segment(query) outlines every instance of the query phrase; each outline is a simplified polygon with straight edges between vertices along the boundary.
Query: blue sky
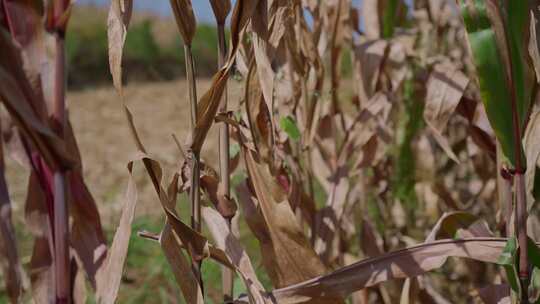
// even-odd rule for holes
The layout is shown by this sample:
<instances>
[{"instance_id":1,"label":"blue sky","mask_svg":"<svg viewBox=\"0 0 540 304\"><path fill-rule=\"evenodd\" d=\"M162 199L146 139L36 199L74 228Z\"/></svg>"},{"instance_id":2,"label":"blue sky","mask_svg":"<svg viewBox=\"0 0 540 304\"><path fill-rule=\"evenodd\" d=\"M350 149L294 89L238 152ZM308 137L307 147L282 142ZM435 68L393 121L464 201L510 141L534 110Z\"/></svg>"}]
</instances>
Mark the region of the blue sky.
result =
<instances>
[{"instance_id":1,"label":"blue sky","mask_svg":"<svg viewBox=\"0 0 540 304\"><path fill-rule=\"evenodd\" d=\"M169 0L134 0L135 9L139 10L143 10L152 11L158 14L166 16L170 15L171 11L170 7ZM215 21L209 0L192 0L192 2L194 9L198 22L205 23L215 23ZM109 5L110 0L78 0L78 2L83 4L87 4L91 3L101 5ZM353 4L357 6L361 4L361 0L352 0ZM232 0L233 5L236 0ZM410 2L413 0L408 0L405 2Z\"/></svg>"},{"instance_id":2,"label":"blue sky","mask_svg":"<svg viewBox=\"0 0 540 304\"><path fill-rule=\"evenodd\" d=\"M172 14L169 0L134 0L134 5L136 10L145 11L151 11L163 16L169 16ZM191 0L198 22L203 23L215 24L215 20L209 0ZM77 0L78 3L85 4L94 4L98 5L109 6L111 0ZM362 0L352 0L353 6L360 7L362 4ZM405 0L406 5L410 7L412 6L414 0ZM306 16L309 24L311 19L308 13ZM231 0L233 6L236 0ZM360 27L363 28L362 21ZM452 0L444 0L448 2Z\"/></svg>"},{"instance_id":3,"label":"blue sky","mask_svg":"<svg viewBox=\"0 0 540 304\"><path fill-rule=\"evenodd\" d=\"M141 0L137 1L134 1L135 9L140 10L147 10L155 12L161 15L167 16L171 14L169 0ZM192 1L197 18L199 22L211 23L215 22L212 10L210 4L209 0L196 0ZM78 0L77 3L88 4L109 5L110 0Z\"/></svg>"}]
</instances>

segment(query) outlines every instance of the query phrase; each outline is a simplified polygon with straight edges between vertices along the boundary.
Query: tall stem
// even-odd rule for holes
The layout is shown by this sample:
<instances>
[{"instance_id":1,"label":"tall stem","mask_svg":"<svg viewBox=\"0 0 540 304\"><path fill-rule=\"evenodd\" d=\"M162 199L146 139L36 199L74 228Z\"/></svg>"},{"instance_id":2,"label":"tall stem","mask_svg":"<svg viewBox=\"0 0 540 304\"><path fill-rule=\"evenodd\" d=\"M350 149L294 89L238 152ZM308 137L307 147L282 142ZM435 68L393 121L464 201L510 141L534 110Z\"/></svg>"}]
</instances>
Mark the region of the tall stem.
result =
<instances>
[{"instance_id":1,"label":"tall stem","mask_svg":"<svg viewBox=\"0 0 540 304\"><path fill-rule=\"evenodd\" d=\"M222 186L225 192L226 197L230 198L230 179L229 158L230 160L229 151L229 129L227 123L222 123L219 132L219 161L220 175ZM222 286L223 298L225 302L233 300L233 288L234 274L228 267L222 266ZM225 63L227 52L225 33L225 28L223 23L218 23L217 29L218 31L218 65L220 69ZM223 113L227 111L227 102L228 104L226 89L222 97L219 108L219 111ZM227 221L230 231L232 231L231 226L231 221L230 217Z\"/></svg>"},{"instance_id":2,"label":"tall stem","mask_svg":"<svg viewBox=\"0 0 540 304\"><path fill-rule=\"evenodd\" d=\"M189 88L189 95L191 114L190 119L191 119L190 123L191 129L192 134L193 134L197 120L197 96L195 76L195 72L193 58L192 54L191 45L184 44L184 49L186 70L186 74L188 82Z\"/></svg>"},{"instance_id":3,"label":"tall stem","mask_svg":"<svg viewBox=\"0 0 540 304\"><path fill-rule=\"evenodd\" d=\"M528 298L529 272L528 268L529 268L527 248L528 239L527 234L527 228L526 224L528 215L527 214L526 198L525 181L524 177L525 169L523 165L522 154L522 144L521 140L522 136L521 124L518 109L516 93L514 84L511 81L511 95L512 121L514 133L515 174L514 182L516 209L515 217L516 229L519 247L519 275L521 284L522 296L521 303L529 303Z\"/></svg>"},{"instance_id":4,"label":"tall stem","mask_svg":"<svg viewBox=\"0 0 540 304\"><path fill-rule=\"evenodd\" d=\"M60 168L56 168L53 176L54 182L54 219L53 223L54 239L54 258L56 289L56 303L69 303L70 285L69 258L68 242L69 228L68 216L69 214L66 199L66 173L64 169ZM54 95L54 102L52 115L56 131L61 138L64 138L65 122L65 63L64 34L63 30L58 29L54 32L56 43L55 74ZM64 6L61 1L56 1L54 9L55 20L57 20L64 14Z\"/></svg>"},{"instance_id":5,"label":"tall stem","mask_svg":"<svg viewBox=\"0 0 540 304\"><path fill-rule=\"evenodd\" d=\"M191 169L192 174L191 179L191 185L189 194L191 205L191 228L198 232L201 232L201 211L199 187L200 165L200 156L199 151L192 151L191 160ZM191 47L190 45L185 44L184 47L186 71L189 88L189 94L191 113L191 132L193 138L195 130L197 122L197 99L195 73L194 65ZM193 271L202 289L201 268L201 262L199 261L192 260L192 265Z\"/></svg>"}]
</instances>

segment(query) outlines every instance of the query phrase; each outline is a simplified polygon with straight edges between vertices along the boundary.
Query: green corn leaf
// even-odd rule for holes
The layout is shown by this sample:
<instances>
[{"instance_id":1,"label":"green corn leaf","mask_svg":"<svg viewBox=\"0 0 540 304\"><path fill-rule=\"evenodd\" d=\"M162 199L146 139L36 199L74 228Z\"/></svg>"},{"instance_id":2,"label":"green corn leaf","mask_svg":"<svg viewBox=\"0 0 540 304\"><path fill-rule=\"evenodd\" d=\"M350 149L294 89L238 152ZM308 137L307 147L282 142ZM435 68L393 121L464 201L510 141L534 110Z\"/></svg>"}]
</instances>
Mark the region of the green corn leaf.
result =
<instances>
[{"instance_id":1,"label":"green corn leaf","mask_svg":"<svg viewBox=\"0 0 540 304\"><path fill-rule=\"evenodd\" d=\"M509 238L501 254L497 263L503 266L506 272L508 281L511 287L511 289L519 295L521 291L519 279L518 278L516 266L517 244L516 238Z\"/></svg>"},{"instance_id":2,"label":"green corn leaf","mask_svg":"<svg viewBox=\"0 0 540 304\"><path fill-rule=\"evenodd\" d=\"M281 127L293 141L297 141L300 139L301 135L296 123L292 117L288 116L287 117L283 117L280 121L280 125Z\"/></svg>"},{"instance_id":3,"label":"green corn leaf","mask_svg":"<svg viewBox=\"0 0 540 304\"><path fill-rule=\"evenodd\" d=\"M506 38L510 52L512 68L512 76L514 80L515 91L518 107L518 112L520 120L520 125L523 135L524 131L524 127L530 105L532 92L534 81L534 73L528 58L528 46L530 22L529 1L518 1L506 0L506 8L502 12L506 14L505 18L506 30Z\"/></svg>"},{"instance_id":4,"label":"green corn leaf","mask_svg":"<svg viewBox=\"0 0 540 304\"><path fill-rule=\"evenodd\" d=\"M534 266L538 268L540 268L540 249L534 241L530 238L528 238L528 244L527 253L528 251L529 262Z\"/></svg>"},{"instance_id":5,"label":"green corn leaf","mask_svg":"<svg viewBox=\"0 0 540 304\"><path fill-rule=\"evenodd\" d=\"M517 249L517 243L516 238L509 238L497 262L500 265L513 265L515 261L515 257Z\"/></svg>"},{"instance_id":6,"label":"green corn leaf","mask_svg":"<svg viewBox=\"0 0 540 304\"><path fill-rule=\"evenodd\" d=\"M512 117L512 99L516 100L520 124L521 134L524 133L524 124L530 103L533 79L532 78L532 71L527 61L526 46L529 18L527 1L507 1L506 6L500 6L496 0L460 0L461 13L464 21L478 77L482 99L490 122L501 145L503 152L511 164L515 165L516 158L514 145L515 141L515 135ZM526 158L522 157L524 163Z\"/></svg>"},{"instance_id":7,"label":"green corn leaf","mask_svg":"<svg viewBox=\"0 0 540 304\"><path fill-rule=\"evenodd\" d=\"M396 23L398 8L398 4L399 6L398 0L389 0L382 3L387 4L383 12L382 32L384 38L390 38L393 36L394 30Z\"/></svg>"}]
</instances>

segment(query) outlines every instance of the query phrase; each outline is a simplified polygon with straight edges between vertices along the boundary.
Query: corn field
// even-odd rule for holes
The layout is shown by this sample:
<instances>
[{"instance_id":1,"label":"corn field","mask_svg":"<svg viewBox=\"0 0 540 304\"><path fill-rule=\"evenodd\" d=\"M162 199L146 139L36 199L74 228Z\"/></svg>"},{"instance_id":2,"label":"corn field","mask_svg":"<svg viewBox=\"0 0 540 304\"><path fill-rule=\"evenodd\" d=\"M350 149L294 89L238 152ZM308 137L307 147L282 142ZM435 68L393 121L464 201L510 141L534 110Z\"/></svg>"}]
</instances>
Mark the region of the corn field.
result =
<instances>
[{"instance_id":1,"label":"corn field","mask_svg":"<svg viewBox=\"0 0 540 304\"><path fill-rule=\"evenodd\" d=\"M0 261L2 290L11 303L117 303L131 238L142 238L148 246L160 248L182 294L171 298L180 303L211 303L208 290L219 290L221 303L402 303L540 303L540 213L535 201L540 200L540 47L536 35L539 26L540 2L535 0L327 0L210 0L217 27L218 65L208 90L201 92L196 71L197 55L191 48L198 24L191 0L170 0L170 5L184 49L184 69L189 90L180 92L179 105L190 109L176 119L190 121L186 139L174 135L181 130L169 130L180 155L175 166L164 166L153 155L130 109L130 102L123 90L122 57L133 11L133 0L111 0L107 23L110 73L119 100L104 111L122 111L133 142L128 163L121 212L112 241L107 241L97 204L83 174L83 163L66 101L66 34L75 0L0 0L0 127ZM31 252L21 250L14 225L8 180L5 174L5 162L17 162L28 179L23 226L32 236ZM162 231L131 231L138 199L136 176L142 174L154 188L153 204L162 211ZM221 286L204 280L203 271L210 263L221 266ZM216 167L200 158L211 140L217 140L218 158ZM259 266L246 251L246 236L256 241ZM232 81L243 87L241 96L228 94ZM220 131L217 139L208 138L211 127ZM239 222L246 223L246 231L239 230ZM261 272L271 283L261 283Z\"/></svg>"}]
</instances>

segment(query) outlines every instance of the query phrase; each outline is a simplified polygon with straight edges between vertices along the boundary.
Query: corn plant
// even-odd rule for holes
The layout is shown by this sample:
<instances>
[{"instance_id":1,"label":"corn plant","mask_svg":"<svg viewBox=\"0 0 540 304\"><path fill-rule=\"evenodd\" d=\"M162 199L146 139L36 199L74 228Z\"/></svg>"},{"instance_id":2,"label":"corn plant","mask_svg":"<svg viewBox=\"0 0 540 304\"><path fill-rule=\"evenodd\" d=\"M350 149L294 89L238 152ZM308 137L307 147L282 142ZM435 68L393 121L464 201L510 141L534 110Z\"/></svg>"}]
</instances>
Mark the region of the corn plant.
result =
<instances>
[{"instance_id":1,"label":"corn plant","mask_svg":"<svg viewBox=\"0 0 540 304\"><path fill-rule=\"evenodd\" d=\"M177 253L175 258L164 237L170 238L169 223L177 238L175 248L184 248L193 262L208 257L235 270L246 285L247 296L241 296L236 300L263 303L274 301L292 303L312 301L334 303L343 301L351 293L393 278L415 277L441 266L449 256L466 257L486 262L507 264L500 257L512 252L511 244L486 232L460 232L474 238L458 240L436 240L439 235L453 235L459 228L465 229L477 219L467 213L451 213L442 217L424 244L384 254L381 248L368 244L362 249L375 254L372 258L343 267L347 262L346 245L355 232L353 212L363 189L352 185L367 186L364 168L372 167L376 174L385 174L384 146L392 143L395 131L402 132L390 119L398 100L409 98L413 103L426 97L424 116L433 136L452 160L459 162L458 157L441 134L452 112L458 110L475 131L471 135L481 148L493 152L495 144L490 137L490 129L481 129L469 107L481 107L465 94L470 81L451 60L429 63L419 49L406 49L404 44L418 38L410 34L395 34L395 28L400 25L397 7L406 7L397 1L391 2L376 29L365 38L357 23L358 13L347 0L328 3L309 2L304 6L299 2L237 1L231 19L231 50L212 80L212 86L197 103L195 125L187 142L187 150L199 154L210 126L216 121L231 128L232 136L239 145L248 179L235 187L243 216L260 244L264 267L276 289L267 292L258 280L245 251L231 231L224 205L232 203L229 195L219 191L218 181L224 182L231 173L221 167L219 179L209 166L198 159L200 172L187 162L195 156L188 155L180 177L176 174L167 191L161 187L161 168L155 160L145 157L144 161L167 217L167 223L159 239L187 302L201 302L204 297L199 267L185 275L187 261ZM210 207L203 207L201 212L215 243L214 248L193 224L190 228L179 219L174 208L177 178L182 180L179 192L189 189L194 213L194 192L199 193L198 186L219 212ZM352 111L345 111L339 95L343 47L353 48L356 88ZM229 116L222 100L234 60L245 82L244 110ZM175 17L188 52L195 22L189 1L172 1ZM227 4L212 2L217 19L220 41L223 46L223 22ZM325 206L319 210L315 202L316 183L328 194ZM330 90L326 97L324 56L330 57ZM364 218L363 236L380 239L368 220ZM432 9L431 23L442 28ZM418 87L427 73L428 89ZM404 147L414 140L415 133L404 139ZM419 28L431 21L418 18ZM386 269L383 276L371 276L380 269ZM510 153L503 141L499 138L503 152ZM313 16L309 27L304 14ZM241 36L247 28L251 39ZM193 86L193 79L188 71L188 82ZM492 111L486 106L488 116L492 121ZM367 11L372 16L383 16L373 11ZM459 221L458 225L446 226L453 221ZM447 95L436 95L441 91L449 91ZM384 188L378 199L386 197ZM226 155L224 143L220 155ZM355 39L354 32L360 34L360 40ZM482 80L479 88L484 92Z\"/></svg>"},{"instance_id":2,"label":"corn plant","mask_svg":"<svg viewBox=\"0 0 540 304\"><path fill-rule=\"evenodd\" d=\"M502 153L506 158L507 165L503 170L507 171L514 182L514 189L515 231L519 246L519 259L517 265L521 285L519 290L514 288L516 292L521 293L522 302L528 302L528 285L530 280L529 269L527 225L528 210L526 199L525 172L527 167L522 140L534 98L535 78L528 49L528 42L530 38L530 10L528 2L517 2L507 1L500 3L493 1L461 2L461 9L468 35L478 76L483 101L489 118L501 145ZM508 218L507 225L511 225L512 221ZM517 282L512 285L517 287Z\"/></svg>"},{"instance_id":3,"label":"corn plant","mask_svg":"<svg viewBox=\"0 0 540 304\"><path fill-rule=\"evenodd\" d=\"M0 6L1 62L2 87L0 91L0 98L9 115L3 117L11 131L11 138L3 138L4 147L12 146L10 154L17 155L23 166L29 173L28 191L25 206L27 226L34 236L33 252L28 266L34 302L69 303L73 301L74 279L79 272L83 273L96 293L98 299L110 303L116 296L122 272L114 270L123 266L135 200L131 188L119 232L115 237L112 248L108 252L96 204L83 179L82 162L65 103L65 58L64 41L72 5L69 1L2 1ZM5 178L2 170L3 207L6 211L2 218L2 256L8 258L5 267L7 292L12 303L22 302L23 291L23 278L28 277L18 255L14 231L11 223L10 202Z\"/></svg>"}]
</instances>

